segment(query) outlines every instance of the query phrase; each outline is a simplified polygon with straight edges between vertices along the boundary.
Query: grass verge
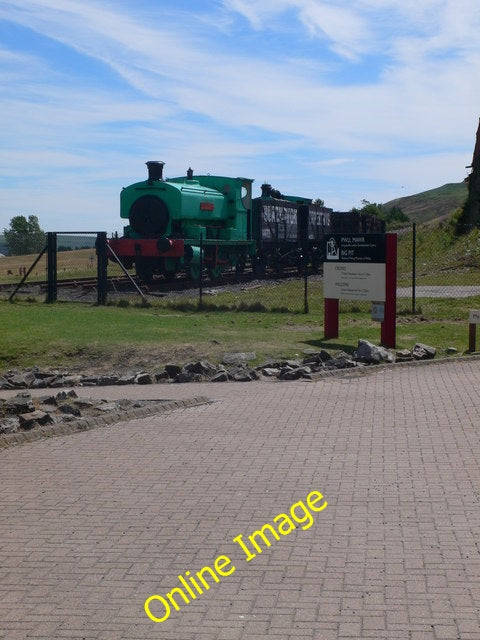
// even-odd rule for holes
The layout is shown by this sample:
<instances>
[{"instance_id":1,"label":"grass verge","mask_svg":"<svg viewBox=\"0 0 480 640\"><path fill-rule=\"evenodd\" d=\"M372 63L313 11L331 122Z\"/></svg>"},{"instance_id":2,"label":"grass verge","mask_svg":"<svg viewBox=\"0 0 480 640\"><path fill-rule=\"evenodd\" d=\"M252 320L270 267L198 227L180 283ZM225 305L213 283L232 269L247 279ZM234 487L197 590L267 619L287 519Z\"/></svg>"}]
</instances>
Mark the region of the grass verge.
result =
<instances>
[{"instance_id":1,"label":"grass verge","mask_svg":"<svg viewBox=\"0 0 480 640\"><path fill-rule=\"evenodd\" d=\"M372 321L364 305L342 302L340 317L340 337L336 340L323 340L323 315L317 306L309 313L218 311L214 307L201 311L186 311L157 307L99 307L67 303L47 304L20 302L13 304L0 301L1 346L0 353L0 370L16 367L41 366L67 366L72 369L105 370L111 368L131 369L159 367L169 361L182 362L203 357L218 363L226 351L255 351L258 363L268 357L295 357L308 347L335 351L341 349L351 353L355 348L360 337L378 344L380 340L380 325ZM451 346L464 353L468 345L468 311L470 299L464 299L453 305L451 300L445 302L445 318L398 317L397 348L410 348L417 342L425 342L436 347L440 356Z\"/></svg>"}]
</instances>

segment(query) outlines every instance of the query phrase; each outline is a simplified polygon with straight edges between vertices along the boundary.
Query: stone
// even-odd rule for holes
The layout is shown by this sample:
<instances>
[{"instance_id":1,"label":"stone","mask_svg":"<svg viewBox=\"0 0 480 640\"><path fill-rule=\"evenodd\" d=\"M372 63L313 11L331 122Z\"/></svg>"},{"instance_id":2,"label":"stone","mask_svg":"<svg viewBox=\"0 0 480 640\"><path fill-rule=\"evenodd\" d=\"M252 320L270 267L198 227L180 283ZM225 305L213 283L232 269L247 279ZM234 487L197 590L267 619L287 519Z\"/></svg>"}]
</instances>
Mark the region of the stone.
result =
<instances>
[{"instance_id":1,"label":"stone","mask_svg":"<svg viewBox=\"0 0 480 640\"><path fill-rule=\"evenodd\" d=\"M125 374L127 375L120 376L117 381L116 385L125 385L134 384L135 382L135 375L131 374Z\"/></svg>"},{"instance_id":2,"label":"stone","mask_svg":"<svg viewBox=\"0 0 480 640\"><path fill-rule=\"evenodd\" d=\"M412 355L415 360L422 360L433 359L436 354L436 350L434 347L421 343L416 343L412 350Z\"/></svg>"},{"instance_id":3,"label":"stone","mask_svg":"<svg viewBox=\"0 0 480 640\"><path fill-rule=\"evenodd\" d=\"M447 348L446 351L447 354L453 354L458 353L458 350L454 347L451 346Z\"/></svg>"},{"instance_id":4,"label":"stone","mask_svg":"<svg viewBox=\"0 0 480 640\"><path fill-rule=\"evenodd\" d=\"M30 372L26 372L22 374L17 374L10 377L9 380L10 384L15 387L26 388L31 386L35 380L35 375Z\"/></svg>"},{"instance_id":5,"label":"stone","mask_svg":"<svg viewBox=\"0 0 480 640\"><path fill-rule=\"evenodd\" d=\"M35 378L34 382L30 385L30 388L35 389L47 388L48 384L47 383L47 379L41 379Z\"/></svg>"},{"instance_id":6,"label":"stone","mask_svg":"<svg viewBox=\"0 0 480 640\"><path fill-rule=\"evenodd\" d=\"M271 377L276 377L280 374L281 370L280 368L269 367L265 367L261 369L261 371L264 376Z\"/></svg>"},{"instance_id":7,"label":"stone","mask_svg":"<svg viewBox=\"0 0 480 640\"><path fill-rule=\"evenodd\" d=\"M247 382L252 381L252 378L247 370L241 370L237 371L232 374L230 374L230 378L237 382Z\"/></svg>"},{"instance_id":8,"label":"stone","mask_svg":"<svg viewBox=\"0 0 480 640\"><path fill-rule=\"evenodd\" d=\"M79 408L70 404L63 404L58 406L58 409L61 413L78 417L82 415Z\"/></svg>"},{"instance_id":9,"label":"stone","mask_svg":"<svg viewBox=\"0 0 480 640\"><path fill-rule=\"evenodd\" d=\"M280 380L298 380L312 373L311 368L306 366L304 367L298 367L295 369L286 368L281 372L280 377L279 375Z\"/></svg>"},{"instance_id":10,"label":"stone","mask_svg":"<svg viewBox=\"0 0 480 640\"><path fill-rule=\"evenodd\" d=\"M180 366L175 364L169 363L164 366L165 370L170 378L174 379L181 373L183 368Z\"/></svg>"},{"instance_id":11,"label":"stone","mask_svg":"<svg viewBox=\"0 0 480 640\"><path fill-rule=\"evenodd\" d=\"M66 391L62 391L56 394L55 399L55 401L57 404L64 401L72 398L76 398L78 397L75 391L72 389L73 390Z\"/></svg>"},{"instance_id":12,"label":"stone","mask_svg":"<svg viewBox=\"0 0 480 640\"><path fill-rule=\"evenodd\" d=\"M12 389L14 388L12 384L4 377L3 377L1 378L0 379L0 389Z\"/></svg>"},{"instance_id":13,"label":"stone","mask_svg":"<svg viewBox=\"0 0 480 640\"><path fill-rule=\"evenodd\" d=\"M202 381L202 376L199 374L188 372L181 372L175 377L174 381L178 383L198 382Z\"/></svg>"},{"instance_id":14,"label":"stone","mask_svg":"<svg viewBox=\"0 0 480 640\"><path fill-rule=\"evenodd\" d=\"M227 382L229 379L228 373L225 371L220 371L211 378L211 382Z\"/></svg>"},{"instance_id":15,"label":"stone","mask_svg":"<svg viewBox=\"0 0 480 640\"><path fill-rule=\"evenodd\" d=\"M377 364L384 362L393 362L394 360L392 353L383 347L375 345L366 340L358 339L358 346L356 354L356 360L366 363Z\"/></svg>"},{"instance_id":16,"label":"stone","mask_svg":"<svg viewBox=\"0 0 480 640\"><path fill-rule=\"evenodd\" d=\"M396 351L395 358L396 362L404 362L411 361L414 359L410 350L408 349L404 349Z\"/></svg>"},{"instance_id":17,"label":"stone","mask_svg":"<svg viewBox=\"0 0 480 640\"><path fill-rule=\"evenodd\" d=\"M148 373L143 372L138 374L137 374L135 378L135 383L140 385L151 384L154 382L154 378Z\"/></svg>"},{"instance_id":18,"label":"stone","mask_svg":"<svg viewBox=\"0 0 480 640\"><path fill-rule=\"evenodd\" d=\"M239 352L237 353L228 353L224 354L222 362L225 365L233 365L246 363L256 358L255 352Z\"/></svg>"},{"instance_id":19,"label":"stone","mask_svg":"<svg viewBox=\"0 0 480 640\"><path fill-rule=\"evenodd\" d=\"M16 417L5 417L0 424L0 435L4 434L13 433L18 430L19 423L19 419Z\"/></svg>"},{"instance_id":20,"label":"stone","mask_svg":"<svg viewBox=\"0 0 480 640\"><path fill-rule=\"evenodd\" d=\"M194 373L206 376L214 375L216 371L216 367L211 364L207 361L198 361L196 362L187 364L184 368L187 372Z\"/></svg>"},{"instance_id":21,"label":"stone","mask_svg":"<svg viewBox=\"0 0 480 640\"><path fill-rule=\"evenodd\" d=\"M4 405L4 409L7 414L12 414L19 415L24 413L28 413L35 410L34 403L33 405L31 394L27 392L23 392L25 393L20 393L15 396L11 398L6 400Z\"/></svg>"},{"instance_id":22,"label":"stone","mask_svg":"<svg viewBox=\"0 0 480 640\"><path fill-rule=\"evenodd\" d=\"M106 375L98 377L97 382L97 386L108 386L115 385L118 383L119 377L118 375Z\"/></svg>"},{"instance_id":23,"label":"stone","mask_svg":"<svg viewBox=\"0 0 480 640\"><path fill-rule=\"evenodd\" d=\"M86 409L94 407L95 405L93 401L88 399L77 399L72 403L80 409Z\"/></svg>"},{"instance_id":24,"label":"stone","mask_svg":"<svg viewBox=\"0 0 480 640\"><path fill-rule=\"evenodd\" d=\"M107 412L116 411L120 408L119 407L118 403L114 402L102 402L96 406L97 409L103 412Z\"/></svg>"},{"instance_id":25,"label":"stone","mask_svg":"<svg viewBox=\"0 0 480 640\"><path fill-rule=\"evenodd\" d=\"M164 370L165 371L159 372L154 374L155 379L157 383L160 381L167 381L169 378L168 372Z\"/></svg>"},{"instance_id":26,"label":"stone","mask_svg":"<svg viewBox=\"0 0 480 640\"><path fill-rule=\"evenodd\" d=\"M44 412L40 410L36 410L29 413L19 415L19 425L21 429L27 430L33 428L36 424L43 425L53 423L54 421L52 417L49 413Z\"/></svg>"}]
</instances>

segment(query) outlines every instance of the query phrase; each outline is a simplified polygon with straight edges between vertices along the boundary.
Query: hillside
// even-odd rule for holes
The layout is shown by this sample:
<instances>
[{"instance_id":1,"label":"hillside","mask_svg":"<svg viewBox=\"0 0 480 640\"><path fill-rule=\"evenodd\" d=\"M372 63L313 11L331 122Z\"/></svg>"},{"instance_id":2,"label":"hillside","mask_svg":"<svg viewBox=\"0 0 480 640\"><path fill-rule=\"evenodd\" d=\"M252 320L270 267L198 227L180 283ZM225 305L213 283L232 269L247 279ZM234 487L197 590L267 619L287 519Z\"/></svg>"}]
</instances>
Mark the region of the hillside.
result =
<instances>
[{"instance_id":1,"label":"hillside","mask_svg":"<svg viewBox=\"0 0 480 640\"><path fill-rule=\"evenodd\" d=\"M451 215L455 209L464 204L468 193L467 183L463 182L457 183L450 183L446 184L441 187L413 195L395 199L383 204L384 208L390 208L396 206L400 207L412 220L418 223L424 223L434 219L440 218Z\"/></svg>"}]
</instances>

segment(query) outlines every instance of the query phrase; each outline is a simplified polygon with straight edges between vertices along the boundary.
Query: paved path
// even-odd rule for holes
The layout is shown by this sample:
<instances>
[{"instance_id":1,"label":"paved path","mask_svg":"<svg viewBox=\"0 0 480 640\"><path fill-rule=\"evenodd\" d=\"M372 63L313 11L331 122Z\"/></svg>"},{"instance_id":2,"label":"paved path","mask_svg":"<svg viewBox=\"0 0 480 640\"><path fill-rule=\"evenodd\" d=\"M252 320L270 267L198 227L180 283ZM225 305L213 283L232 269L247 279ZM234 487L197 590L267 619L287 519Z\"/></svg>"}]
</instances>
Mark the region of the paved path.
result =
<instances>
[{"instance_id":1,"label":"paved path","mask_svg":"<svg viewBox=\"0 0 480 640\"><path fill-rule=\"evenodd\" d=\"M296 639L478 640L480 636L480 361L461 361L384 370L354 379L331 378L316 382L201 385L200 392L219 400L212 404L6 449L0 452L0 639L181 639ZM329 504L321 513L312 511L313 525L300 505L294 511L299 528L291 532L286 517L275 522L284 529L269 548L257 537L261 551L250 562L233 537L248 536L315 490L323 493ZM149 387L85 389L83 395L178 398L199 395L199 384ZM221 558L217 568L230 575L204 573L212 588L194 591L187 604L174 588L182 586L177 577L190 578L224 554L234 565ZM152 622L144 612L144 600L155 593L167 600L168 591L181 607L162 623ZM151 603L151 613L160 619L167 611L160 599Z\"/></svg>"},{"instance_id":2,"label":"paved path","mask_svg":"<svg viewBox=\"0 0 480 640\"><path fill-rule=\"evenodd\" d=\"M465 298L480 295L480 286L470 285L447 285L443 286L439 285L417 285L416 290L416 298ZM410 297L412 296L412 287L397 287L397 297L401 298Z\"/></svg>"}]
</instances>

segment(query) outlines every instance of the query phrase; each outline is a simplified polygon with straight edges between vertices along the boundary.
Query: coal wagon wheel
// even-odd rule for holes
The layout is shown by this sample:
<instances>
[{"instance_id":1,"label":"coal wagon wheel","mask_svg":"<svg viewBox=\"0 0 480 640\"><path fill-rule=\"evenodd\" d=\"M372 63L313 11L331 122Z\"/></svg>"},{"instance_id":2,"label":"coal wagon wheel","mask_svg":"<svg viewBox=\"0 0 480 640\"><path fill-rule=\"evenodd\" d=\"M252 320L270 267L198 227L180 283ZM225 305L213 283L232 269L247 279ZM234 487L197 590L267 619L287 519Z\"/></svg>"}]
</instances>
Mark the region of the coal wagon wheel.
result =
<instances>
[{"instance_id":1,"label":"coal wagon wheel","mask_svg":"<svg viewBox=\"0 0 480 640\"><path fill-rule=\"evenodd\" d=\"M254 260L252 267L253 273L256 277L262 278L265 277L266 273L266 263L265 259L261 258L257 258L259 259Z\"/></svg>"},{"instance_id":2,"label":"coal wagon wheel","mask_svg":"<svg viewBox=\"0 0 480 640\"><path fill-rule=\"evenodd\" d=\"M246 262L244 257L239 257L239 258L236 265L235 266L235 270L236 274L240 275L244 273Z\"/></svg>"}]
</instances>

